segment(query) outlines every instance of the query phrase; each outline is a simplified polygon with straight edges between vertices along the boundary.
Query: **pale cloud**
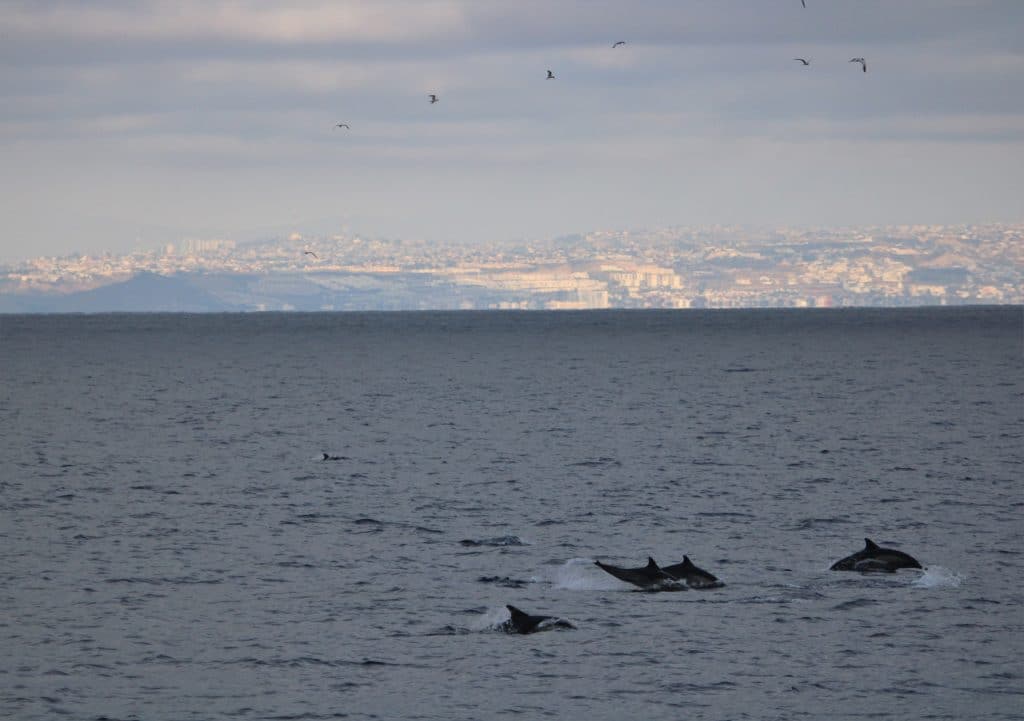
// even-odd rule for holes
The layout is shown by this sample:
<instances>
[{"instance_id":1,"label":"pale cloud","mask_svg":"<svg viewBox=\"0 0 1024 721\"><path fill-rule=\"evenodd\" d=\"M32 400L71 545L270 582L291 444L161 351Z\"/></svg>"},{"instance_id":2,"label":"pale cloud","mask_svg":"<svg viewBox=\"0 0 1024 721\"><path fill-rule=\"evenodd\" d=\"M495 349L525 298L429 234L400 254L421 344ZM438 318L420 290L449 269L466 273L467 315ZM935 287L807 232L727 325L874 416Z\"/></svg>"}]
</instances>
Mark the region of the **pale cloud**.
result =
<instances>
[{"instance_id":1,"label":"pale cloud","mask_svg":"<svg viewBox=\"0 0 1024 721\"><path fill-rule=\"evenodd\" d=\"M315 94L332 93L366 87L379 80L382 74L382 67L356 63L308 60L270 60L256 59L251 61L233 60L214 60L200 64L179 66L178 79L181 83L217 88L234 88L247 87L258 88L267 94L285 90L297 90L301 92ZM392 78L397 68L389 67Z\"/></svg>"},{"instance_id":2,"label":"pale cloud","mask_svg":"<svg viewBox=\"0 0 1024 721\"><path fill-rule=\"evenodd\" d=\"M3 27L19 35L42 35L60 38L82 38L108 41L131 40L244 39L276 43L343 41L398 43L420 38L436 37L457 32L465 26L463 4L454 0L403 0L288 2L225 0L151 0L130 3L74 2L28 2L6 9L3 14Z\"/></svg>"}]
</instances>

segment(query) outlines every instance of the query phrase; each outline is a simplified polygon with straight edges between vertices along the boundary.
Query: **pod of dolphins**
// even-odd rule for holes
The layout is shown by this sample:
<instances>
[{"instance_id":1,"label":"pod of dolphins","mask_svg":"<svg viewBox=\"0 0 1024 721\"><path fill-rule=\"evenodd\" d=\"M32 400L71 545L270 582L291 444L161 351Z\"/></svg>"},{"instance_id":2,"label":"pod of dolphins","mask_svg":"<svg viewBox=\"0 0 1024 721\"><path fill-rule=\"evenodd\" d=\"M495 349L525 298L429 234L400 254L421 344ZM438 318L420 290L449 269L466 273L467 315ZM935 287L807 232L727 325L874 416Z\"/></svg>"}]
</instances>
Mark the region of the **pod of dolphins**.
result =
<instances>
[{"instance_id":1,"label":"pod of dolphins","mask_svg":"<svg viewBox=\"0 0 1024 721\"><path fill-rule=\"evenodd\" d=\"M693 589L712 589L721 587L725 584L712 574L696 566L684 555L683 562L662 567L650 556L646 566L631 568L618 567L595 560L597 566L616 578L646 591L663 591ZM880 572L893 573L902 568L923 569L916 559L904 552L879 546L870 539L865 538L865 548L837 561L829 569L835 571L854 571L864 573ZM553 616L531 615L511 605L506 605L512 617L502 625L502 629L510 633L526 634L544 630L575 628L570 622Z\"/></svg>"}]
</instances>

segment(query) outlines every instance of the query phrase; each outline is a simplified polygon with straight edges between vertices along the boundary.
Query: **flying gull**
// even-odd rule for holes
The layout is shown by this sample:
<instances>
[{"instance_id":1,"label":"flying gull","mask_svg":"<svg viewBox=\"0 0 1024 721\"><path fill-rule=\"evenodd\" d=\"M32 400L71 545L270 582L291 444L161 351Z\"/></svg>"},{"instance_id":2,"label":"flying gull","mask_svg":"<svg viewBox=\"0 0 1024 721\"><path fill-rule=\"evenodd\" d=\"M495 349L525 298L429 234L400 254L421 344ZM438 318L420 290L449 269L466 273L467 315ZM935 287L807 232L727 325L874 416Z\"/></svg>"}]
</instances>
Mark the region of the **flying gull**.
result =
<instances>
[{"instance_id":1,"label":"flying gull","mask_svg":"<svg viewBox=\"0 0 1024 721\"><path fill-rule=\"evenodd\" d=\"M436 94L431 94L429 95L430 101L428 101L432 104L438 102L438 98Z\"/></svg>"},{"instance_id":2,"label":"flying gull","mask_svg":"<svg viewBox=\"0 0 1024 721\"><path fill-rule=\"evenodd\" d=\"M336 127L350 129L350 125L344 123L340 123L336 125Z\"/></svg>"},{"instance_id":3,"label":"flying gull","mask_svg":"<svg viewBox=\"0 0 1024 721\"><path fill-rule=\"evenodd\" d=\"M304 250L303 253L308 255L312 255L314 258L319 259L315 252L308 250Z\"/></svg>"},{"instance_id":4,"label":"flying gull","mask_svg":"<svg viewBox=\"0 0 1024 721\"><path fill-rule=\"evenodd\" d=\"M857 62L861 64L863 72L866 73L867 71L867 67L866 60L863 58L857 57L859 58L853 58L848 62Z\"/></svg>"},{"instance_id":5,"label":"flying gull","mask_svg":"<svg viewBox=\"0 0 1024 721\"><path fill-rule=\"evenodd\" d=\"M547 71L547 78L545 79L556 79L553 73L550 69L548 70Z\"/></svg>"},{"instance_id":6,"label":"flying gull","mask_svg":"<svg viewBox=\"0 0 1024 721\"><path fill-rule=\"evenodd\" d=\"M625 41L618 41L614 43L612 47L613 49L618 47L619 46L626 44Z\"/></svg>"},{"instance_id":7,"label":"flying gull","mask_svg":"<svg viewBox=\"0 0 1024 721\"><path fill-rule=\"evenodd\" d=\"M794 58L795 61L797 61L801 62L804 66L808 66L810 64L809 60L802 58Z\"/></svg>"}]
</instances>

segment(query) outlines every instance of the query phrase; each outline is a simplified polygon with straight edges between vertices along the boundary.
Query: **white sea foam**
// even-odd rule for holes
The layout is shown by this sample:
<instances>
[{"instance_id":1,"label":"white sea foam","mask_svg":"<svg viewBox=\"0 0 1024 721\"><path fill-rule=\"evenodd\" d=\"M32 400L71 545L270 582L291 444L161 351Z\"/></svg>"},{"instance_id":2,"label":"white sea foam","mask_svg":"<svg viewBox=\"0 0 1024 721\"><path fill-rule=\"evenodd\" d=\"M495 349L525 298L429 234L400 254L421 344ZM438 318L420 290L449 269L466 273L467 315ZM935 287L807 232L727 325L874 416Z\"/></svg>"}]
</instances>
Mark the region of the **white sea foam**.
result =
<instances>
[{"instance_id":1,"label":"white sea foam","mask_svg":"<svg viewBox=\"0 0 1024 721\"><path fill-rule=\"evenodd\" d=\"M922 588L959 587L967 578L965 575L940 566L929 566L920 577L914 580L912 584L915 587Z\"/></svg>"}]
</instances>

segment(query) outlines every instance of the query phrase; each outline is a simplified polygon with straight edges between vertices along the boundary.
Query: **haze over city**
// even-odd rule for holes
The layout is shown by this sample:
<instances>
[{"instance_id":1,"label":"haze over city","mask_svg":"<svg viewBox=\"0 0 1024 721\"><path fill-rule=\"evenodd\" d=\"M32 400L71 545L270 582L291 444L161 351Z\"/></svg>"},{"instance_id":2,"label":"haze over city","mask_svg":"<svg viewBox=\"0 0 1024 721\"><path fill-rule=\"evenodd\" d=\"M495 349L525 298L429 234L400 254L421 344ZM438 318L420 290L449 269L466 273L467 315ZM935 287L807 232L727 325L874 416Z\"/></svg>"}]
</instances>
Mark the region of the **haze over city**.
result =
<instances>
[{"instance_id":1,"label":"haze over city","mask_svg":"<svg viewBox=\"0 0 1024 721\"><path fill-rule=\"evenodd\" d=\"M0 11L0 85L5 111L0 126L1 263L38 257L154 249L193 238L228 238L241 243L302 234L359 233L441 244L540 239L590 231L714 224L813 226L1019 222L1024 171L1024 5L1014 1L902 0L875 1L795 0L503 2L373 0L341 2L7 2ZM864 57L868 73L850 59Z\"/></svg>"}]
</instances>

